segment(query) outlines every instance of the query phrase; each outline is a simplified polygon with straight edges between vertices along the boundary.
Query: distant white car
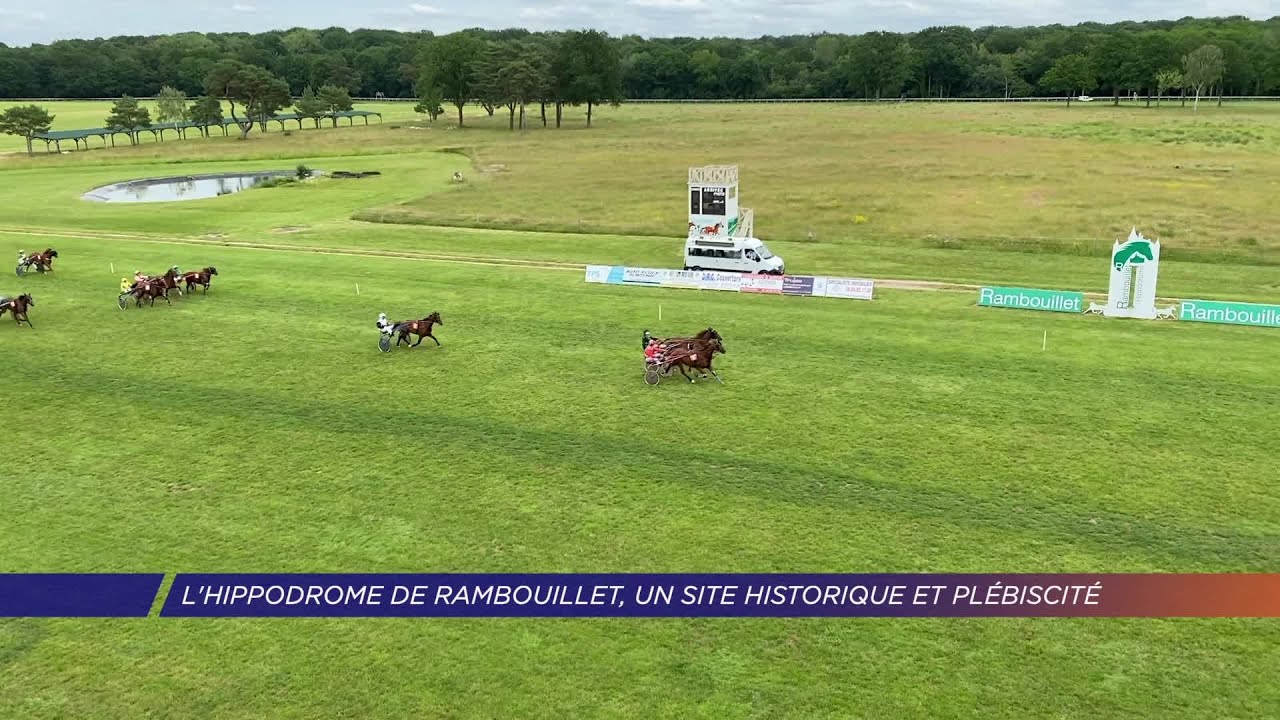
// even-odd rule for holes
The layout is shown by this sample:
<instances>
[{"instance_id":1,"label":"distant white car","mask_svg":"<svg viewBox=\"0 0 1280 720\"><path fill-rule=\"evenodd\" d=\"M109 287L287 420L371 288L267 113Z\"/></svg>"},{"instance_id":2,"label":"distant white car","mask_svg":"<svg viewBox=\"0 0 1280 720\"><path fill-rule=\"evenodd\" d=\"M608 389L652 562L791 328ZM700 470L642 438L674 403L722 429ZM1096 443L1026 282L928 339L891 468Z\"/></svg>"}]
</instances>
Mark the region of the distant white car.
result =
<instances>
[{"instance_id":1,"label":"distant white car","mask_svg":"<svg viewBox=\"0 0 1280 720\"><path fill-rule=\"evenodd\" d=\"M684 270L709 270L780 275L784 273L783 259L772 254L765 244L758 239L730 236L710 237L690 235L685 242Z\"/></svg>"},{"instance_id":2,"label":"distant white car","mask_svg":"<svg viewBox=\"0 0 1280 720\"><path fill-rule=\"evenodd\" d=\"M1086 95L1082 95L1077 97L1077 101L1082 102L1090 102L1094 99L1091 97Z\"/></svg>"}]
</instances>

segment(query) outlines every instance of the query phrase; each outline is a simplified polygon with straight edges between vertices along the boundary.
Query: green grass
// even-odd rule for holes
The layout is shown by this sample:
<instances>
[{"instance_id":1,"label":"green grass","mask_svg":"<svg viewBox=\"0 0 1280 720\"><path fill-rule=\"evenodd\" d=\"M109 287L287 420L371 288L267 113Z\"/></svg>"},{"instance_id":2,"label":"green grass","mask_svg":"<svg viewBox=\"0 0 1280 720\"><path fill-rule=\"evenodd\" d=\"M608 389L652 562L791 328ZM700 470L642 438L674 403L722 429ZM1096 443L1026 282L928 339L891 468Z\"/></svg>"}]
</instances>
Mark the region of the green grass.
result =
<instances>
[{"instance_id":1,"label":"green grass","mask_svg":"<svg viewBox=\"0 0 1280 720\"><path fill-rule=\"evenodd\" d=\"M1191 141L1176 162L1217 179L1161 189L1141 179L1165 157L1160 128L1231 126L1266 135L1275 122L1269 108L1175 109L910 107L630 107L604 112L598 128L506 134L495 117L466 130L372 127L157 144L0 162L0 251L57 247L57 273L0 280L0 294L34 293L33 330L0 317L5 419L1 571L326 572L1274 572L1280 552L1274 330L1188 323L1156 323L975 308L976 293L878 290L873 303L586 285L580 272L316 253L315 249L671 267L678 252L682 199L687 165L742 160L745 198L769 244L798 272L1104 290L1106 261L1087 255L1143 220L1117 208L1126 193L1182 230L1167 238L1159 295L1276 302L1280 289L1271 255L1273 153ZM1265 718L1280 701L1273 665L1280 624L1258 620L150 621L0 620L0 718L923 717ZM139 205L87 203L79 195L101 184L144 177L297 166L382 171L383 176L252 190L208 201ZM726 336L725 384L642 384L638 333L689 333L711 323ZM144 309L114 307L120 275L174 265L219 267L211 293ZM1018 204L940 215L954 194L985 198L993 186L1048 188L1042 212L1087 214L1043 227ZM441 346L378 353L373 318L417 316L442 311ZM893 207L897 226L836 224L851 196ZM354 221L398 212L415 221L493 225L484 229ZM994 227L1042 239L1016 253L989 239ZM948 222L959 242L923 237L927 222ZM812 220L815 239L781 231L800 219ZM1047 137L1057 126L1091 129L1091 136ZM1007 162L964 154L977 147L1008 153ZM220 246L219 242L273 244L278 251Z\"/></svg>"},{"instance_id":2,"label":"green grass","mask_svg":"<svg viewBox=\"0 0 1280 720\"><path fill-rule=\"evenodd\" d=\"M8 571L828 571L953 572L1270 571L1280 548L1270 408L1279 400L1269 332L1245 328L1112 321L979 309L966 294L887 292L874 303L593 287L574 272L470 267L436 263L61 238L58 274L22 281L37 299L34 330L1 324L6 380L7 443L23 450L0 531ZM795 716L982 715L986 717L1069 716L1258 717L1277 696L1270 658L1280 627L1260 621L279 621L62 621L0 623L0 717L223 717ZM712 322L726 337L725 386L641 383L636 332L690 331ZM155 308L116 310L108 265L218 265L212 292ZM378 353L370 322L377 312L409 316L442 311L441 347Z\"/></svg>"}]
</instances>

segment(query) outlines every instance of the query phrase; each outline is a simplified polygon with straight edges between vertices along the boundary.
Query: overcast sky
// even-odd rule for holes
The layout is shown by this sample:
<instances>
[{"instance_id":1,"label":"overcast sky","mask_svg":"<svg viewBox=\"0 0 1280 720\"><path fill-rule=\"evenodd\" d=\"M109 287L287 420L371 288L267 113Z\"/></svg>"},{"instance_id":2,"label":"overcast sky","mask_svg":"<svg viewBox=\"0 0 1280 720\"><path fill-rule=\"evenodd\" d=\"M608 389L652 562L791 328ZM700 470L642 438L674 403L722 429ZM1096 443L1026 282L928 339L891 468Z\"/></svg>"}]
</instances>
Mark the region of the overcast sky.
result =
<instances>
[{"instance_id":1,"label":"overcast sky","mask_svg":"<svg viewBox=\"0 0 1280 720\"><path fill-rule=\"evenodd\" d=\"M725 36L746 37L823 32L860 33L873 30L915 31L932 25L1026 25L1240 15L1262 20L1280 13L1278 0L576 0L362 0L251 0L147 2L133 0L0 0L0 41L12 46L48 42L58 39L160 34L187 31L259 31L296 27L323 28L332 26L449 32L468 27L502 28L519 27L536 30L595 28L617 35L632 34L655 37L686 36Z\"/></svg>"}]
</instances>

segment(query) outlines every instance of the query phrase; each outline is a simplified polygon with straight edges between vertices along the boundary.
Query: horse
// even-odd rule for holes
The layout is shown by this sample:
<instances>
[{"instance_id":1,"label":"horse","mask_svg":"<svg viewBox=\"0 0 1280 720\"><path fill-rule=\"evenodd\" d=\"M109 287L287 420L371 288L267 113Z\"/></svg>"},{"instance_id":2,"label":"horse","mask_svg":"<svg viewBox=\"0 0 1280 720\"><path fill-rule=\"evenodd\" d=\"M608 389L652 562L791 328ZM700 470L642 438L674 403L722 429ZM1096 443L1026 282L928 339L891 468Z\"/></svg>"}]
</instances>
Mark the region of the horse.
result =
<instances>
[{"instance_id":1,"label":"horse","mask_svg":"<svg viewBox=\"0 0 1280 720\"><path fill-rule=\"evenodd\" d=\"M161 276L149 278L149 282L159 284L163 289L163 294L168 301L168 292L175 289L181 297L183 293L179 285L179 275L176 267L171 267Z\"/></svg>"},{"instance_id":2,"label":"horse","mask_svg":"<svg viewBox=\"0 0 1280 720\"><path fill-rule=\"evenodd\" d=\"M392 331L398 333L396 345L399 346L403 342L411 347L416 347L421 344L424 337L431 337L439 347L439 341L432 333L432 327L436 324L443 325L440 313L436 311L421 319L396 323ZM417 343L409 344L408 338L409 334L418 335Z\"/></svg>"},{"instance_id":3,"label":"horse","mask_svg":"<svg viewBox=\"0 0 1280 720\"><path fill-rule=\"evenodd\" d=\"M716 353L726 353L723 343L718 337L689 341L685 347L676 352L667 351L666 362L669 367L678 367L684 377L692 383L696 381L685 371L686 367L699 371L700 376L705 379L709 371L719 382L724 383L712 367L713 358Z\"/></svg>"},{"instance_id":4,"label":"horse","mask_svg":"<svg viewBox=\"0 0 1280 720\"><path fill-rule=\"evenodd\" d=\"M203 291L206 295L211 283L211 276L219 275L216 267L210 266L198 271L190 271L183 273L182 278L186 285L187 292L192 292L194 287L198 285L203 287Z\"/></svg>"},{"instance_id":5,"label":"horse","mask_svg":"<svg viewBox=\"0 0 1280 720\"><path fill-rule=\"evenodd\" d=\"M677 345L690 343L696 341L702 341L714 339L722 341L722 337L712 327L708 327L691 337L676 337L658 341L669 348Z\"/></svg>"},{"instance_id":6,"label":"horse","mask_svg":"<svg viewBox=\"0 0 1280 720\"><path fill-rule=\"evenodd\" d=\"M163 283L161 278L152 278L140 283L129 292L136 300L135 307L140 307L144 299L150 299L150 306L154 306L154 301L156 297L160 297L166 300L166 304L173 305L168 297L168 289Z\"/></svg>"},{"instance_id":7,"label":"horse","mask_svg":"<svg viewBox=\"0 0 1280 720\"><path fill-rule=\"evenodd\" d=\"M15 298L7 299L0 299L0 317L7 311L12 313L16 323L20 328L21 322L26 322L29 327L33 327L27 315L28 308L35 306L34 300L30 294L22 294Z\"/></svg>"},{"instance_id":8,"label":"horse","mask_svg":"<svg viewBox=\"0 0 1280 720\"><path fill-rule=\"evenodd\" d=\"M51 248L48 248L42 252L34 253L28 256L25 260L25 264L34 267L39 272L52 271L52 260L58 257L57 251Z\"/></svg>"}]
</instances>

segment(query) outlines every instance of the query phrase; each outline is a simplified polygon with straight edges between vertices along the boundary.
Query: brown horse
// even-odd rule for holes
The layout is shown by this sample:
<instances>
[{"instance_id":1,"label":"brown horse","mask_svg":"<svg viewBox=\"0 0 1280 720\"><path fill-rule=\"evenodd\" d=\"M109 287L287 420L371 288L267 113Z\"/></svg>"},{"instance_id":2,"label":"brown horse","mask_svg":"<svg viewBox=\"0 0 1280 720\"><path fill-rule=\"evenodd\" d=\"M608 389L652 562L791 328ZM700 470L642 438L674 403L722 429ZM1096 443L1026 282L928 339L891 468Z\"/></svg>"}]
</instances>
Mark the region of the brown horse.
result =
<instances>
[{"instance_id":1,"label":"brown horse","mask_svg":"<svg viewBox=\"0 0 1280 720\"><path fill-rule=\"evenodd\" d=\"M51 248L47 248L46 250L28 255L23 263L29 267L33 267L39 272L52 272L52 260L58 257L57 251Z\"/></svg>"},{"instance_id":2,"label":"brown horse","mask_svg":"<svg viewBox=\"0 0 1280 720\"><path fill-rule=\"evenodd\" d=\"M156 277L150 277L149 282L160 285L163 289L164 296L168 301L168 292L175 289L181 297L183 295L179 282L179 275L176 266L167 270L163 275Z\"/></svg>"},{"instance_id":3,"label":"brown horse","mask_svg":"<svg viewBox=\"0 0 1280 720\"><path fill-rule=\"evenodd\" d=\"M724 383L712 367L714 355L718 353L722 354L727 353L721 340L717 337L690 341L674 348L670 347L666 350L666 361L669 367L679 368L683 376L691 382L695 382L694 378L690 377L685 368L692 368L698 371L701 378L705 379L709 371L719 382Z\"/></svg>"},{"instance_id":4,"label":"brown horse","mask_svg":"<svg viewBox=\"0 0 1280 720\"><path fill-rule=\"evenodd\" d=\"M140 307L144 299L149 299L150 306L154 306L154 300L158 297L165 299L167 304L172 305L168 297L169 288L163 283L163 278L152 278L138 284L129 292L136 300L135 306Z\"/></svg>"},{"instance_id":5,"label":"brown horse","mask_svg":"<svg viewBox=\"0 0 1280 720\"><path fill-rule=\"evenodd\" d=\"M434 312L420 320L407 321L396 323L393 327L393 332L398 333L397 346L402 342L409 344L408 338L410 334L419 336L417 342L410 345L410 347L417 347L425 337L431 337L439 347L439 341L432 333L433 325L438 324L442 326L443 322L439 312Z\"/></svg>"},{"instance_id":6,"label":"brown horse","mask_svg":"<svg viewBox=\"0 0 1280 720\"><path fill-rule=\"evenodd\" d=\"M35 306L34 300L30 294L22 294L15 298L0 298L0 317L6 312L12 312L16 323L19 327L22 322L26 322L29 327L33 327L27 315L28 308Z\"/></svg>"},{"instance_id":7,"label":"brown horse","mask_svg":"<svg viewBox=\"0 0 1280 720\"><path fill-rule=\"evenodd\" d=\"M206 295L211 283L211 276L219 275L216 267L210 266L198 271L190 271L183 273L182 278L186 285L187 292L192 292L195 286L202 286Z\"/></svg>"}]
</instances>

